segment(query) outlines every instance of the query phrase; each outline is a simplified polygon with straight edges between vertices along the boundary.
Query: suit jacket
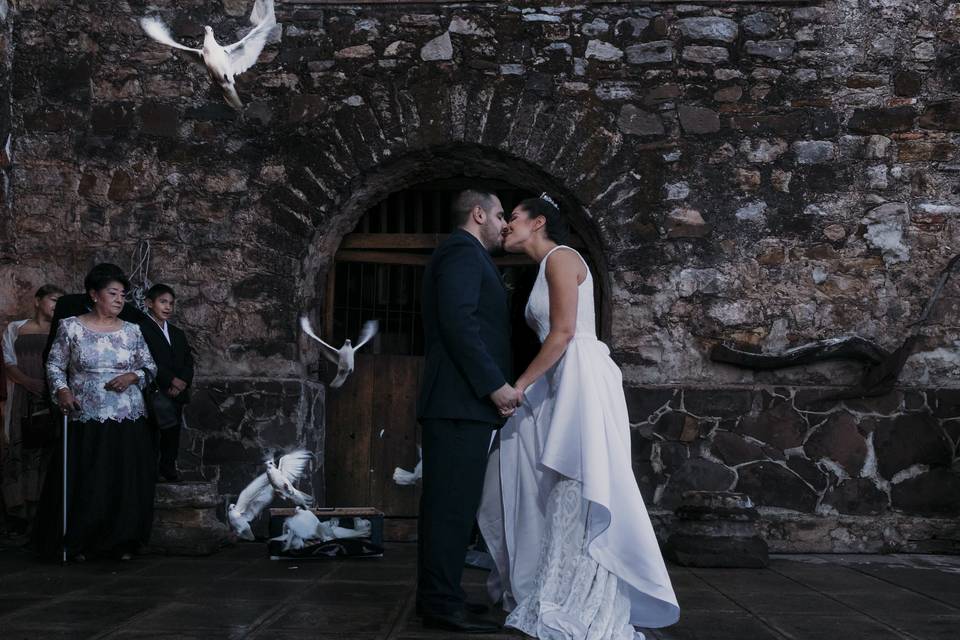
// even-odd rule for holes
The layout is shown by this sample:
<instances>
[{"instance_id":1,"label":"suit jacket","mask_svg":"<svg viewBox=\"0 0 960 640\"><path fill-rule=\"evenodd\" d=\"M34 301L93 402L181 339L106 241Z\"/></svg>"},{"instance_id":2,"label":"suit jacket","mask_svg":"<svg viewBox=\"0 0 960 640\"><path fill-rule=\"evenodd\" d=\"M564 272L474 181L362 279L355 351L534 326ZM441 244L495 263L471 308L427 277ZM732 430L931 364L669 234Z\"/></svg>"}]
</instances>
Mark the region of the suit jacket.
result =
<instances>
[{"instance_id":1,"label":"suit jacket","mask_svg":"<svg viewBox=\"0 0 960 640\"><path fill-rule=\"evenodd\" d=\"M57 301L51 323L51 328L43 354L43 361L45 366L52 345L55 339L60 321L66 318L82 315L90 311L93 305L87 294L67 294L60 297ZM147 315L135 306L126 302L118 316L121 320L139 325L142 332L145 323L155 324ZM156 360L156 356L151 348L151 354Z\"/></svg>"},{"instance_id":2,"label":"suit jacket","mask_svg":"<svg viewBox=\"0 0 960 640\"><path fill-rule=\"evenodd\" d=\"M507 293L499 272L488 252L478 240L466 231L457 229L436 249L425 271L423 282L422 315L424 324L426 359L418 405L418 419L469 420L501 425L503 421L488 395L505 384L512 375L511 329Z\"/></svg>"},{"instance_id":3,"label":"suit jacket","mask_svg":"<svg viewBox=\"0 0 960 640\"><path fill-rule=\"evenodd\" d=\"M160 390L165 392L169 388L174 377L178 377L188 384L188 389L171 399L175 404L184 405L189 402L189 390L194 374L194 362L192 352L185 334L182 330L168 322L167 326L171 341L167 341L160 326L151 318L147 315L147 321L140 326L145 340L157 366L156 382Z\"/></svg>"}]
</instances>

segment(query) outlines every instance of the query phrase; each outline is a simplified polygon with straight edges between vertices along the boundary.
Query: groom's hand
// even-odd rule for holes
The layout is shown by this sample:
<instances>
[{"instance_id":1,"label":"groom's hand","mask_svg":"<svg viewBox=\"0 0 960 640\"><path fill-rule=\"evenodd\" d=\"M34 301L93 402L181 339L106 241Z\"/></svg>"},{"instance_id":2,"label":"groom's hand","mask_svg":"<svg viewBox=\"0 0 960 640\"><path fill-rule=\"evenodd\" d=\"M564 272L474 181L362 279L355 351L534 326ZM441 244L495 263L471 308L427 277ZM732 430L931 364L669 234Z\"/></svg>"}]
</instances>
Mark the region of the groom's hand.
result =
<instances>
[{"instance_id":1,"label":"groom's hand","mask_svg":"<svg viewBox=\"0 0 960 640\"><path fill-rule=\"evenodd\" d=\"M490 398L497 408L499 413L503 417L509 417L514 413L518 404L518 392L511 384L505 384L491 394Z\"/></svg>"}]
</instances>

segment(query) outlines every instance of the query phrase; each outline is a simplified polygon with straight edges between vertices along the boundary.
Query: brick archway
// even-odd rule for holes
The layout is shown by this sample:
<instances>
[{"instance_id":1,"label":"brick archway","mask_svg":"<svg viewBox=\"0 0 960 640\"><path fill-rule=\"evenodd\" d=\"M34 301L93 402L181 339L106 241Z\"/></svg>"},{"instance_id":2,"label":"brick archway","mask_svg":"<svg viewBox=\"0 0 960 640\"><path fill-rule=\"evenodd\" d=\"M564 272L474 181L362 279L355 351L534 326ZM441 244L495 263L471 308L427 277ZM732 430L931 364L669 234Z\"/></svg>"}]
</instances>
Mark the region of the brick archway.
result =
<instances>
[{"instance_id":1,"label":"brick archway","mask_svg":"<svg viewBox=\"0 0 960 640\"><path fill-rule=\"evenodd\" d=\"M609 300L610 283L603 241L596 226L573 193L537 166L497 150L471 144L449 144L411 153L366 171L351 182L352 192L339 207L339 213L329 217L315 235L303 264L303 284L304 308L319 308L323 302L325 276L332 259L344 236L353 230L359 220L368 209L392 193L425 181L461 176L504 181L531 192L546 191L557 198L568 221L583 241L596 269L595 279L599 296L599 328L603 337L609 337L611 319Z\"/></svg>"}]
</instances>

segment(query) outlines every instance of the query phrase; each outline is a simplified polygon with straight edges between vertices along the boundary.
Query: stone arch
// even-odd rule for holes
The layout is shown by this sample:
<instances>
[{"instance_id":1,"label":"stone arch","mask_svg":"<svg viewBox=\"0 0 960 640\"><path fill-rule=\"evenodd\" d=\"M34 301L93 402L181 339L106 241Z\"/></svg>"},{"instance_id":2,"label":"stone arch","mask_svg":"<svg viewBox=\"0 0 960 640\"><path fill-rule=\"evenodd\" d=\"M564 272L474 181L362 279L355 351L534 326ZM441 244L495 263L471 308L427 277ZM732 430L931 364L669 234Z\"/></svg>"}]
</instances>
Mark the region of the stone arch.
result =
<instances>
[{"instance_id":1,"label":"stone arch","mask_svg":"<svg viewBox=\"0 0 960 640\"><path fill-rule=\"evenodd\" d=\"M366 211L392 193L414 185L436 179L461 176L501 180L534 192L546 191L557 199L571 226L583 240L596 268L595 281L599 296L599 327L602 337L608 338L611 324L609 271L602 236L573 193L540 168L524 160L495 149L475 144L452 143L419 150L398 157L366 171L350 183L350 194L338 207L339 213L327 218L324 226L315 233L302 264L303 288L301 292L309 309L322 300L326 272L344 236L352 231Z\"/></svg>"}]
</instances>

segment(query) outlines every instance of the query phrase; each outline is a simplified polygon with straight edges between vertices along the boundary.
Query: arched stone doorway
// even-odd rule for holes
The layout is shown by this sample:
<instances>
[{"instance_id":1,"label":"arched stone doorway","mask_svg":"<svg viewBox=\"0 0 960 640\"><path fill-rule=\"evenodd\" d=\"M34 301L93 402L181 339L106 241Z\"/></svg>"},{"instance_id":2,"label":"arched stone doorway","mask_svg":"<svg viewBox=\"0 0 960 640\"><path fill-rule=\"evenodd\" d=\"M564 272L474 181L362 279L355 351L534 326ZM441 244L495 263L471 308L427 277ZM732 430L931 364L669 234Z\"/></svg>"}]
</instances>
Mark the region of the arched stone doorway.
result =
<instances>
[{"instance_id":1,"label":"arched stone doorway","mask_svg":"<svg viewBox=\"0 0 960 640\"><path fill-rule=\"evenodd\" d=\"M419 295L422 271L433 249L450 232L449 202L456 193L470 185L496 191L508 211L521 199L545 190L560 197L564 211L572 211L571 199L542 175L534 184L522 177L536 174L532 167L518 174L509 160L499 165L470 162L487 155L467 146L458 153L447 149L431 159L428 167L410 171L407 185L390 179L389 170L383 179L394 191L374 189L377 179L366 180L369 195L353 198L356 208L375 201L357 216L349 209L343 212L355 225L343 235L323 278L316 279L316 288L323 301L315 321L335 343L357 334L363 322L377 317L381 323L381 333L366 353L358 354L356 374L339 390L327 389L324 479L327 505L370 505L384 510L389 516L408 517L416 515L419 493L416 487L400 487L392 481L394 467L412 468L417 460L418 427L414 413L423 353ZM525 256L501 256L496 259L512 286L512 305L518 369L524 367L535 354L539 343L523 322L523 308L537 269ZM587 258L599 284L596 302L601 333L608 327L604 258L584 218L569 214L575 244ZM319 376L324 382L333 376L332 368L319 367ZM405 169L409 166L406 158L396 165Z\"/></svg>"}]
</instances>

